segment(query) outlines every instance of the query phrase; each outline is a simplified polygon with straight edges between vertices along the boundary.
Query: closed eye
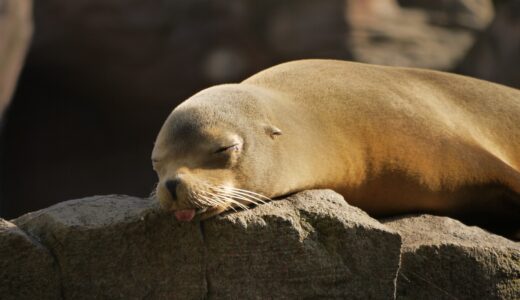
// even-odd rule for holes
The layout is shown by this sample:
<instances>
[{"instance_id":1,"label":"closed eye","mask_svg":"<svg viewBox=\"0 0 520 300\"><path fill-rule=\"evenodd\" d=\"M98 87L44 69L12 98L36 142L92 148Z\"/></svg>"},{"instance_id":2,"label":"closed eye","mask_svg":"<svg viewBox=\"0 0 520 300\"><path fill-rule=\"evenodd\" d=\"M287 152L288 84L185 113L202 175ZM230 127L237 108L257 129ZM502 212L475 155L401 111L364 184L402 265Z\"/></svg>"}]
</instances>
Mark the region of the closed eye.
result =
<instances>
[{"instance_id":1,"label":"closed eye","mask_svg":"<svg viewBox=\"0 0 520 300\"><path fill-rule=\"evenodd\" d=\"M217 154L215 153L221 153L229 151L238 151L239 149L239 144L235 144L233 145L222 147L218 149L213 153Z\"/></svg>"}]
</instances>

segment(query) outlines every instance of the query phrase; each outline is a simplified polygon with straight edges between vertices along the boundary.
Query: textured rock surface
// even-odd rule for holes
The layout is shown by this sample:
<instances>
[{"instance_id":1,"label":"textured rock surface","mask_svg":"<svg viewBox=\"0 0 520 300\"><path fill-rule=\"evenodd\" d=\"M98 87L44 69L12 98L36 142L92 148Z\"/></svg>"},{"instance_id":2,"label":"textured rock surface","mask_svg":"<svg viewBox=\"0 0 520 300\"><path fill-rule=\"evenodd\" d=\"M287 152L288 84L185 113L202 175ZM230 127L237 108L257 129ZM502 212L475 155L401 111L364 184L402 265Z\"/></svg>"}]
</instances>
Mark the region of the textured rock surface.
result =
<instances>
[{"instance_id":1,"label":"textured rock surface","mask_svg":"<svg viewBox=\"0 0 520 300\"><path fill-rule=\"evenodd\" d=\"M283 299L391 299L394 295L394 281L398 267L400 250L400 237L359 209L348 205L340 195L328 190L302 192L282 201L276 201L258 207L253 210L232 214L204 224L208 257L207 273L210 296L219 299L266 299L270 298Z\"/></svg>"},{"instance_id":2,"label":"textured rock surface","mask_svg":"<svg viewBox=\"0 0 520 300\"><path fill-rule=\"evenodd\" d=\"M0 299L58 299L60 296L60 290L57 266L54 261L50 252L35 240L31 238L22 231L14 224L0 218Z\"/></svg>"},{"instance_id":3,"label":"textured rock surface","mask_svg":"<svg viewBox=\"0 0 520 300\"><path fill-rule=\"evenodd\" d=\"M53 253L59 268L59 281L64 299L118 298L131 299L200 299L206 297L213 299L262 299L273 297L280 299L322 296L328 298L393 298L400 252L400 237L361 211L346 204L341 196L331 191L306 191L305 192L246 211L226 215L201 223L178 224L172 216L158 212L153 201L128 197L103 196L70 201L17 218L14 222L35 237Z\"/></svg>"},{"instance_id":4,"label":"textured rock surface","mask_svg":"<svg viewBox=\"0 0 520 300\"><path fill-rule=\"evenodd\" d=\"M406 217L378 222L360 210L347 204L339 194L329 190L314 190L302 192L246 211L231 212L203 222L178 223L172 215L161 212L155 201L124 196L98 196L64 202L46 209L27 214L10 222L0 220L0 299L292 299L410 299L518 299L520 295L520 244L491 234L448 218L430 216Z\"/></svg>"},{"instance_id":5,"label":"textured rock surface","mask_svg":"<svg viewBox=\"0 0 520 300\"><path fill-rule=\"evenodd\" d=\"M423 215L414 217L406 217L384 222L388 226L398 231L403 236L401 267L398 279L398 299L520 299L520 244L489 233L477 227L469 227L451 218Z\"/></svg>"},{"instance_id":6,"label":"textured rock surface","mask_svg":"<svg viewBox=\"0 0 520 300\"><path fill-rule=\"evenodd\" d=\"M59 266L60 278L63 298L68 299L201 299L206 292L203 264L204 254L202 239L197 224L181 224L174 222L172 217L163 215L157 212L152 201L124 196L100 196L64 202L43 210L28 214L13 221L30 235L38 238L54 255Z\"/></svg>"},{"instance_id":7,"label":"textured rock surface","mask_svg":"<svg viewBox=\"0 0 520 300\"><path fill-rule=\"evenodd\" d=\"M13 91L28 47L32 29L31 8L32 4L32 0L0 0L0 120L4 110L9 102Z\"/></svg>"}]
</instances>

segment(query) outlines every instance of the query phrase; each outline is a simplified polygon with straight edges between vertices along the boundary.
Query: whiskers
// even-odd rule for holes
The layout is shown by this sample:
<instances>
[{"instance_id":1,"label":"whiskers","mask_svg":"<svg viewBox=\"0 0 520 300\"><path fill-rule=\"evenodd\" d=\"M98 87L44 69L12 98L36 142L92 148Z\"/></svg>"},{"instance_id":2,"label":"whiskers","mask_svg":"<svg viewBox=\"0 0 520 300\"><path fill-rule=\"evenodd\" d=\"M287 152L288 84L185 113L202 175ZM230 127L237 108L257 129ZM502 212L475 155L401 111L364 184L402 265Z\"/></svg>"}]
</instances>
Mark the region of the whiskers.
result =
<instances>
[{"instance_id":1,"label":"whiskers","mask_svg":"<svg viewBox=\"0 0 520 300\"><path fill-rule=\"evenodd\" d=\"M229 208L236 211L236 208L245 210L249 209L251 205L255 205L264 204L271 200L271 199L261 194L247 190L223 185L211 185L207 183L201 182L201 188L192 193L193 198L191 202L200 208L215 207L219 206L222 207Z\"/></svg>"},{"instance_id":2,"label":"whiskers","mask_svg":"<svg viewBox=\"0 0 520 300\"><path fill-rule=\"evenodd\" d=\"M197 209L197 213L203 213L209 210L214 212L217 210L225 210L230 209L234 211L238 209L247 210L253 206L268 203L271 199L261 194L255 192L226 185L212 185L207 182L199 180L194 181L192 178L190 185L184 187L180 193L182 199L171 199L175 202L182 201L181 207L191 207ZM151 194L150 192L149 198L153 199L157 198L157 183Z\"/></svg>"}]
</instances>

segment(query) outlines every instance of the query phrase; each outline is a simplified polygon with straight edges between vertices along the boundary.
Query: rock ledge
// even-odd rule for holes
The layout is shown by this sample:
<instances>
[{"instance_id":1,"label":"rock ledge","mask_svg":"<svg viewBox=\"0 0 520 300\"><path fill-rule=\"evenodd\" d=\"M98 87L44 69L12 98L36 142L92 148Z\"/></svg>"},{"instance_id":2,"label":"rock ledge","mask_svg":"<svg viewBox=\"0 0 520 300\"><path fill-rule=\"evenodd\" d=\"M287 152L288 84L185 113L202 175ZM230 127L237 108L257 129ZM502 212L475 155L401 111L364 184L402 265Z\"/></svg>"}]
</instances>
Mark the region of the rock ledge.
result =
<instances>
[{"instance_id":1,"label":"rock ledge","mask_svg":"<svg viewBox=\"0 0 520 300\"><path fill-rule=\"evenodd\" d=\"M518 244L476 228L468 227L452 219L430 216L415 216L379 222L357 208L348 205L340 195L330 190L313 190L304 192L245 211L230 213L202 222L179 223L171 216L160 211L155 201L126 196L98 196L64 202L10 221L0 220L0 294L3 299L84 299L88 298L127 299L227 299L232 298L263 299L267 298L288 299L300 298L367 299L419 298L423 299L458 298L514 299L520 297L520 248Z\"/></svg>"}]
</instances>

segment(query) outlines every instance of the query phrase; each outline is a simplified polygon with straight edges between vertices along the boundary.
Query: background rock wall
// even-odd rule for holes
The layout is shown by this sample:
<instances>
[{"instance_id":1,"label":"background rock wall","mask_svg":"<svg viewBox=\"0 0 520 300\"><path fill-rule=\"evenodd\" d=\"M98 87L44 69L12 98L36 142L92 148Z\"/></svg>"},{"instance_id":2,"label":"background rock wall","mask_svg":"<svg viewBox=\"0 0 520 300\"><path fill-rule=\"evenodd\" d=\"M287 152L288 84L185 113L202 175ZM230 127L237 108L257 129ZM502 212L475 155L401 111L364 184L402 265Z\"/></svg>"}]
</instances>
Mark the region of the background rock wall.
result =
<instances>
[{"instance_id":1,"label":"background rock wall","mask_svg":"<svg viewBox=\"0 0 520 300\"><path fill-rule=\"evenodd\" d=\"M491 0L454 0L432 1L410 0L332 0L328 1L220 0L216 1L200 0L132 1L108 0L46 0L34 2L35 33L27 63L6 120L0 141L0 216L11 217L64 200L96 194L122 193L145 196L152 190L155 180L149 161L150 153L155 136L164 119L177 104L201 88L217 83L238 81L262 69L282 61L313 57L347 59L381 64L415 66L446 70L455 70L519 87L517 53L520 30L518 26L518 0L500 1L496 15Z\"/></svg>"}]
</instances>

